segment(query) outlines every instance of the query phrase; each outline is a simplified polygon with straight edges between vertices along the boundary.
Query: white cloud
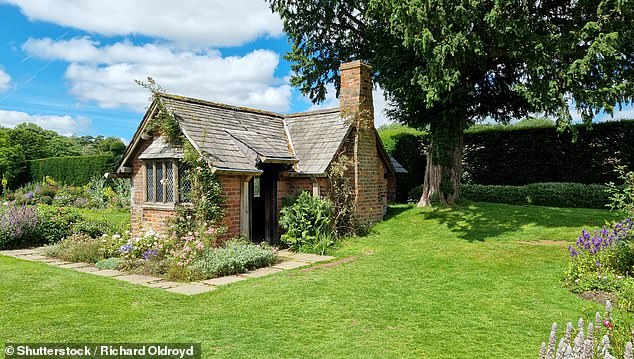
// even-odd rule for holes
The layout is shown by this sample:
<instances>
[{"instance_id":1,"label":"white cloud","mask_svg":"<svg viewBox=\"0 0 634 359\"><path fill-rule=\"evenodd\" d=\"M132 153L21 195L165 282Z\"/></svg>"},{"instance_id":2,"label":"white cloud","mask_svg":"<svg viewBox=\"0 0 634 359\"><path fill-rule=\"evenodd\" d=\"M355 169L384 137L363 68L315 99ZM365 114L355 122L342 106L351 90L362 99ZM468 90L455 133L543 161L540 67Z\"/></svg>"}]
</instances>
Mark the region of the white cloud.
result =
<instances>
[{"instance_id":1,"label":"white cloud","mask_svg":"<svg viewBox=\"0 0 634 359\"><path fill-rule=\"evenodd\" d=\"M139 34L166 39L181 45L194 46L237 46L262 36L280 36L282 32L281 18L271 12L264 0L229 0L219 1L197 0L178 1L168 0L102 1L86 0L0 0L18 7L31 20L40 20L107 36Z\"/></svg>"},{"instance_id":2,"label":"white cloud","mask_svg":"<svg viewBox=\"0 0 634 359\"><path fill-rule=\"evenodd\" d=\"M28 122L36 124L45 129L52 130L64 135L70 135L79 133L90 128L91 122L88 118L82 117L72 117L68 115L61 116L51 115L44 115L38 114L34 115L23 112L15 111L10 111L0 110L0 126L12 128L21 123Z\"/></svg>"},{"instance_id":3,"label":"white cloud","mask_svg":"<svg viewBox=\"0 0 634 359\"><path fill-rule=\"evenodd\" d=\"M124 106L140 112L148 103L148 92L134 83L134 79L143 80L150 76L169 92L226 103L285 112L290 106L291 90L287 80L275 77L274 73L279 63L279 54L268 50L255 50L243 56L235 56L223 57L218 50L194 51L177 50L166 45L153 44L135 45L127 41L103 46L87 37L81 37L68 40L57 41L49 39L30 39L23 45L23 49L33 56L70 62L65 74L70 83L70 92L78 98L85 101L96 101L100 107L111 108Z\"/></svg>"},{"instance_id":4,"label":"white cloud","mask_svg":"<svg viewBox=\"0 0 634 359\"><path fill-rule=\"evenodd\" d=\"M374 119L375 127L392 122L387 118L386 110L389 106L385 97L383 89L377 86L373 91ZM336 96L336 92L334 85L331 84L327 86L326 100L318 105L312 104L308 111L338 107L339 107L339 101Z\"/></svg>"},{"instance_id":5,"label":"white cloud","mask_svg":"<svg viewBox=\"0 0 634 359\"><path fill-rule=\"evenodd\" d=\"M8 90L10 87L11 78L6 72L1 69L0 70L0 92L2 92Z\"/></svg>"}]
</instances>

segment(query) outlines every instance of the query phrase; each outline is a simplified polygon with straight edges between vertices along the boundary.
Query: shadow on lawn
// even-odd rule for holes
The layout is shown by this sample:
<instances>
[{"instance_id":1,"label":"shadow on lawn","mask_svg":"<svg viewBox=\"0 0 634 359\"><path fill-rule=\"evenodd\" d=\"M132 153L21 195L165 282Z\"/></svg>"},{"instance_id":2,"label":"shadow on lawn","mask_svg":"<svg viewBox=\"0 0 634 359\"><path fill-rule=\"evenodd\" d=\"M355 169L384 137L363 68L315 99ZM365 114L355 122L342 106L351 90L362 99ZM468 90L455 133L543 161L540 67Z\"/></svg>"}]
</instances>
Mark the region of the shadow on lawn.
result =
<instances>
[{"instance_id":1,"label":"shadow on lawn","mask_svg":"<svg viewBox=\"0 0 634 359\"><path fill-rule=\"evenodd\" d=\"M480 241L509 232L517 231L519 227L526 225L533 225L550 228L563 227L578 227L583 224L597 227L603 225L609 214L598 215L596 210L569 208L558 208L534 206L513 206L488 203L480 203L466 202L452 207L438 207L420 212L428 220L435 220L448 226L451 231L458 234L458 237L471 242Z\"/></svg>"}]
</instances>

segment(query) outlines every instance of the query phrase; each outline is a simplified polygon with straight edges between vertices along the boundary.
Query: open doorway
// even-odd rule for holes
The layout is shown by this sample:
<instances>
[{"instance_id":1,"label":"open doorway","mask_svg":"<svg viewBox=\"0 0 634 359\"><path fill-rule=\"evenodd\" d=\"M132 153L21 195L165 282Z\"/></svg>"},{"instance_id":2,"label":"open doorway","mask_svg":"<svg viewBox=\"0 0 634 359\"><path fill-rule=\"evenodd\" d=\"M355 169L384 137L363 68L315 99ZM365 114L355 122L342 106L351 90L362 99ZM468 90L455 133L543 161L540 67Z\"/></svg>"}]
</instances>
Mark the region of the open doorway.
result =
<instances>
[{"instance_id":1,"label":"open doorway","mask_svg":"<svg viewBox=\"0 0 634 359\"><path fill-rule=\"evenodd\" d=\"M249 184L249 192L251 207L251 241L258 243L264 241L270 244L276 243L279 240L277 228L278 224L277 216L278 212L277 203L277 182L280 169L276 166L270 166L262 165L263 173L258 177L254 177Z\"/></svg>"}]
</instances>

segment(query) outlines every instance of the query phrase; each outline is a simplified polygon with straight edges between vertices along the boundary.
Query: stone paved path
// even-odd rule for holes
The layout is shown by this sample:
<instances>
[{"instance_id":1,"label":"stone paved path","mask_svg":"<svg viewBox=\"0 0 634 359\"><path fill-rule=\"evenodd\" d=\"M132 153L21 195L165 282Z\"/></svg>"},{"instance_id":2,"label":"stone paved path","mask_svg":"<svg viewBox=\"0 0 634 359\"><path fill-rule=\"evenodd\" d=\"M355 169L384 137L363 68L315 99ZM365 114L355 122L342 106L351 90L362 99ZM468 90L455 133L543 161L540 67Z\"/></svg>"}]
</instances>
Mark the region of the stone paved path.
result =
<instances>
[{"instance_id":1,"label":"stone paved path","mask_svg":"<svg viewBox=\"0 0 634 359\"><path fill-rule=\"evenodd\" d=\"M75 271L107 277L127 282L132 284L161 289L185 295L194 295L215 290L220 286L252 278L257 278L287 270L308 266L314 263L331 260L335 258L331 256L323 256L311 254L295 253L284 250L276 251L282 261L270 267L262 268L238 275L233 275L196 282L182 283L169 281L162 278L128 273L116 270L100 270L90 263L71 263L44 256L42 247L38 248L0 251L0 255L8 256L24 260L40 262L46 264Z\"/></svg>"}]
</instances>

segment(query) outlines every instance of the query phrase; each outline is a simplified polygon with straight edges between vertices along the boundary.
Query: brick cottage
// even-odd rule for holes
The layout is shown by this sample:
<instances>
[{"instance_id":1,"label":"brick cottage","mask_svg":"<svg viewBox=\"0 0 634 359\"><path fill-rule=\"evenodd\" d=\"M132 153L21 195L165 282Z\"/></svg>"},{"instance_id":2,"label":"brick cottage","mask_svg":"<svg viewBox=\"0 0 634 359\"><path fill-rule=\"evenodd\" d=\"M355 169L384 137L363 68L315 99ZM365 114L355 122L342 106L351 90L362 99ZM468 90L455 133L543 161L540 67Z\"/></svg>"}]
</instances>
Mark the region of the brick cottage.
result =
<instances>
[{"instance_id":1,"label":"brick cottage","mask_svg":"<svg viewBox=\"0 0 634 359\"><path fill-rule=\"evenodd\" d=\"M404 170L385 150L374 127L371 74L371 66L359 61L341 64L340 108L284 115L270 112L232 106L167 94L162 94L154 99L124 154L114 176L131 178L132 190L131 219L133 235L143 227L162 231L174 215L176 204L187 202L191 185L183 177L184 166L179 162L183 155L182 149L172 145L159 133L147 134L146 127L159 110L158 101L176 118L185 137L209 164L221 183L226 208L224 222L231 236L241 236L256 241L274 242L279 238L278 217L283 198L301 191L308 191L315 196L327 197L329 190L327 176L330 165L344 153L354 162L348 172L355 191L356 217L360 222L375 223L383 219L388 201L394 198L396 183L396 173Z\"/></svg>"}]
</instances>

